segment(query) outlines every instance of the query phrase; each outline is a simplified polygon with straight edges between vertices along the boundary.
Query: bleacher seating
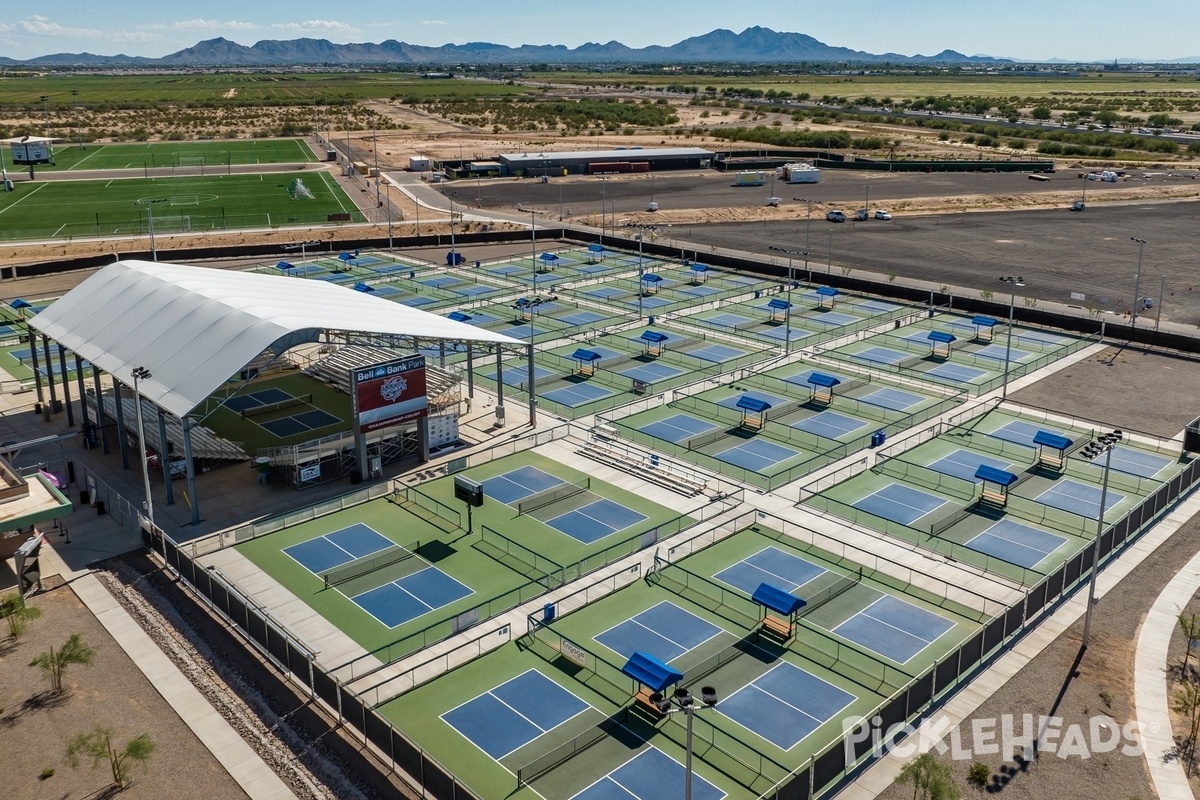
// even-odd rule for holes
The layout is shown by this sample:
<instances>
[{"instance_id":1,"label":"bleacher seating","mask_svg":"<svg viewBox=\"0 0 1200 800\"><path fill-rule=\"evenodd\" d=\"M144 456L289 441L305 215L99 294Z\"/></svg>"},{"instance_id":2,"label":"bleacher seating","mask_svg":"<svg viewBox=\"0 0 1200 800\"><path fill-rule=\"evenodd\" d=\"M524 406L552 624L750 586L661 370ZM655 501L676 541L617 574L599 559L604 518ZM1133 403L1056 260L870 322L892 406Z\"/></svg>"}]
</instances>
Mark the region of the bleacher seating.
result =
<instances>
[{"instance_id":1,"label":"bleacher seating","mask_svg":"<svg viewBox=\"0 0 1200 800\"><path fill-rule=\"evenodd\" d=\"M649 453L643 456L635 455L605 446L601 443L592 441L577 449L580 454L611 467L643 479L648 480L687 497L693 497L702 493L707 489L706 485L698 481L678 474L651 460Z\"/></svg>"}]
</instances>

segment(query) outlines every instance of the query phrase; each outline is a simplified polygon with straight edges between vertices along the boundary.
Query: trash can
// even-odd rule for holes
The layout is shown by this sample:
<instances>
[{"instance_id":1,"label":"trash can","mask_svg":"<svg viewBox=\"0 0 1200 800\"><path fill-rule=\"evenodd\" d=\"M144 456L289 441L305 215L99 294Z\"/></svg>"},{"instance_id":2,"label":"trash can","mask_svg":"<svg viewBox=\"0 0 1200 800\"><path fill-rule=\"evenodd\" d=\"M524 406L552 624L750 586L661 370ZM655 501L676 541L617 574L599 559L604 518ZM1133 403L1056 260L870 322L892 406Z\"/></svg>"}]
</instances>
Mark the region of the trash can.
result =
<instances>
[{"instance_id":1,"label":"trash can","mask_svg":"<svg viewBox=\"0 0 1200 800\"><path fill-rule=\"evenodd\" d=\"M650 461L651 467L657 468L660 462L658 454L651 454Z\"/></svg>"},{"instance_id":2,"label":"trash can","mask_svg":"<svg viewBox=\"0 0 1200 800\"><path fill-rule=\"evenodd\" d=\"M97 501L95 505L96 510L98 515L106 515L106 505L104 501Z\"/></svg>"},{"instance_id":3,"label":"trash can","mask_svg":"<svg viewBox=\"0 0 1200 800\"><path fill-rule=\"evenodd\" d=\"M254 460L258 475L258 484L265 484L268 482L268 478L270 467L270 459L267 457L259 457Z\"/></svg>"},{"instance_id":4,"label":"trash can","mask_svg":"<svg viewBox=\"0 0 1200 800\"><path fill-rule=\"evenodd\" d=\"M556 615L555 604L553 603L546 603L543 608L543 623L548 623L553 621Z\"/></svg>"},{"instance_id":5,"label":"trash can","mask_svg":"<svg viewBox=\"0 0 1200 800\"><path fill-rule=\"evenodd\" d=\"M655 316L652 315L648 317L648 324L650 325L654 325L656 320L655 321Z\"/></svg>"},{"instance_id":6,"label":"trash can","mask_svg":"<svg viewBox=\"0 0 1200 800\"><path fill-rule=\"evenodd\" d=\"M83 505L88 505L90 501L90 494L88 490L85 489L80 491L80 503Z\"/></svg>"}]
</instances>

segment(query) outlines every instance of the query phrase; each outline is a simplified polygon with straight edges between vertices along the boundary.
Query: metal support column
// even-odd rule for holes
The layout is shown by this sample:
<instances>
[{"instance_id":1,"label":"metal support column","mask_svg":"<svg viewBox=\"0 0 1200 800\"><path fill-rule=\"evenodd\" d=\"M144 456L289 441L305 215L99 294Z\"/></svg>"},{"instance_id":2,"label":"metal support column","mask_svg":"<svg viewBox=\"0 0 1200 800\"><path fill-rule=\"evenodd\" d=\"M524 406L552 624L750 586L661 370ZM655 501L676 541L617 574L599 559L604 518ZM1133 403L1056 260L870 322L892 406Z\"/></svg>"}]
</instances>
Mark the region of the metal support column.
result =
<instances>
[{"instance_id":1,"label":"metal support column","mask_svg":"<svg viewBox=\"0 0 1200 800\"><path fill-rule=\"evenodd\" d=\"M74 356L77 385L81 406L81 427L86 431L90 421L90 418L86 403L83 360L77 353Z\"/></svg>"},{"instance_id":2,"label":"metal support column","mask_svg":"<svg viewBox=\"0 0 1200 800\"><path fill-rule=\"evenodd\" d=\"M69 383L69 373L66 366L66 360L65 349L60 345L58 351L64 403L66 411L68 424L69 428L74 426L74 414L71 402Z\"/></svg>"},{"instance_id":3,"label":"metal support column","mask_svg":"<svg viewBox=\"0 0 1200 800\"><path fill-rule=\"evenodd\" d=\"M97 432L102 444L102 453L107 456L110 452L109 444L105 435L103 421L105 414L103 407L103 397L99 369L93 363L92 368L92 373L97 411L96 417Z\"/></svg>"},{"instance_id":4,"label":"metal support column","mask_svg":"<svg viewBox=\"0 0 1200 800\"><path fill-rule=\"evenodd\" d=\"M46 381L48 389L50 404L50 413L53 413L57 404L57 394L55 388L55 383L53 373L53 362L50 355L50 341L49 337L42 335L42 346L46 369ZM47 414L47 419L49 418L49 414Z\"/></svg>"},{"instance_id":5,"label":"metal support column","mask_svg":"<svg viewBox=\"0 0 1200 800\"><path fill-rule=\"evenodd\" d=\"M466 344L467 396L469 400L474 399L474 379L473 360L474 358L473 345L469 340Z\"/></svg>"},{"instance_id":6,"label":"metal support column","mask_svg":"<svg viewBox=\"0 0 1200 800\"><path fill-rule=\"evenodd\" d=\"M504 393L503 370L502 358L503 354L499 345L496 345L496 381L497 401L496 412L497 422L502 426L504 419Z\"/></svg>"},{"instance_id":7,"label":"metal support column","mask_svg":"<svg viewBox=\"0 0 1200 800\"><path fill-rule=\"evenodd\" d=\"M193 460L191 437L192 422L189 416L182 417L184 452L186 462L187 490L186 496L191 510L191 524L195 525L201 523L195 483L195 470Z\"/></svg>"},{"instance_id":8,"label":"metal support column","mask_svg":"<svg viewBox=\"0 0 1200 800\"><path fill-rule=\"evenodd\" d=\"M430 445L429 422L428 417L422 417L417 420L417 431L420 453L420 458L422 463L427 463L430 459Z\"/></svg>"},{"instance_id":9,"label":"metal support column","mask_svg":"<svg viewBox=\"0 0 1200 800\"><path fill-rule=\"evenodd\" d=\"M156 406L158 423L160 460L165 484L165 496L167 505L174 505L172 478L170 472L170 456L169 445L166 434L165 416L162 409Z\"/></svg>"},{"instance_id":10,"label":"metal support column","mask_svg":"<svg viewBox=\"0 0 1200 800\"><path fill-rule=\"evenodd\" d=\"M43 404L45 403L37 353L37 334L33 333L32 328L27 328L29 335L29 341L31 360L35 386L37 402Z\"/></svg>"},{"instance_id":11,"label":"metal support column","mask_svg":"<svg viewBox=\"0 0 1200 800\"><path fill-rule=\"evenodd\" d=\"M528 406L529 416L529 423L532 428L536 428L537 424L536 409L535 372L534 347L532 343L526 345L527 349L528 375L527 377L529 390Z\"/></svg>"},{"instance_id":12,"label":"metal support column","mask_svg":"<svg viewBox=\"0 0 1200 800\"><path fill-rule=\"evenodd\" d=\"M118 446L122 463L122 469L129 470L129 457L127 443L128 438L125 425L124 418L122 391L122 384L113 376L113 392L117 427Z\"/></svg>"}]
</instances>

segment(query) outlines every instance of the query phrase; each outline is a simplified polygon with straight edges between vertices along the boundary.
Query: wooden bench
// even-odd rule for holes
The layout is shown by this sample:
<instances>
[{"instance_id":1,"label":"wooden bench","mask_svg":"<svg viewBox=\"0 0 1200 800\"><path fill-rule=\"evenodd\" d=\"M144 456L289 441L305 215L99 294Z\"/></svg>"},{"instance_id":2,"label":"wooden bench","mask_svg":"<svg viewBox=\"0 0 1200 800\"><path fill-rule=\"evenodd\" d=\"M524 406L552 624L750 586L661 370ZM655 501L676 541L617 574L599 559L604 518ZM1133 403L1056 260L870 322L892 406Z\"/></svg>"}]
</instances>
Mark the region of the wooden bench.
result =
<instances>
[{"instance_id":1,"label":"wooden bench","mask_svg":"<svg viewBox=\"0 0 1200 800\"><path fill-rule=\"evenodd\" d=\"M643 687L634 696L635 701L656 716L663 716L663 711L655 704L651 698L653 693L647 688Z\"/></svg>"},{"instance_id":2,"label":"wooden bench","mask_svg":"<svg viewBox=\"0 0 1200 800\"><path fill-rule=\"evenodd\" d=\"M1059 470L1063 469L1065 458L1054 453L1048 453L1043 450L1039 455L1039 465L1047 467L1055 470Z\"/></svg>"},{"instance_id":3,"label":"wooden bench","mask_svg":"<svg viewBox=\"0 0 1200 800\"><path fill-rule=\"evenodd\" d=\"M743 419L741 423L741 427L757 431L761 430L764 424L762 417L750 417L748 416Z\"/></svg>"},{"instance_id":4,"label":"wooden bench","mask_svg":"<svg viewBox=\"0 0 1200 800\"><path fill-rule=\"evenodd\" d=\"M995 506L1002 507L1006 506L1007 502L1007 494L993 489L984 488L981 493L981 502L987 503Z\"/></svg>"},{"instance_id":5,"label":"wooden bench","mask_svg":"<svg viewBox=\"0 0 1200 800\"><path fill-rule=\"evenodd\" d=\"M776 636L786 639L790 639L793 632L793 627L790 622L770 615L763 616L761 624L761 630Z\"/></svg>"}]
</instances>

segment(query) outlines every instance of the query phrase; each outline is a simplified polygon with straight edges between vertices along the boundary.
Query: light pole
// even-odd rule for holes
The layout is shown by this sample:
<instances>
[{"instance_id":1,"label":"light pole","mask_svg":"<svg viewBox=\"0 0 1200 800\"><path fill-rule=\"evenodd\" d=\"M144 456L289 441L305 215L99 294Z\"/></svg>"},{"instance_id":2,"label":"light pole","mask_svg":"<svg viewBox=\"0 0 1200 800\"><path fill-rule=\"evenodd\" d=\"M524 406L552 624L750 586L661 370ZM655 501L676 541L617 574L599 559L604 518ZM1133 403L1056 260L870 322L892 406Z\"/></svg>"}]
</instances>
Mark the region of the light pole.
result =
<instances>
[{"instance_id":1,"label":"light pole","mask_svg":"<svg viewBox=\"0 0 1200 800\"><path fill-rule=\"evenodd\" d=\"M1082 647L1086 650L1089 640L1093 606L1094 607L1100 546L1104 525L1104 516L1111 461L1111 454L1124 435L1121 430L1115 430L1087 444L1081 451L1081 456L1092 462L1102 454L1105 458L1103 470L1102 487L1099 510L1097 516L1097 532L1094 542L1092 563L1082 642Z\"/></svg>"},{"instance_id":2,"label":"light pole","mask_svg":"<svg viewBox=\"0 0 1200 800\"><path fill-rule=\"evenodd\" d=\"M378 208L383 205L380 193L380 178L378 152L377 124L374 115L372 118L372 128L374 159L376 199Z\"/></svg>"},{"instance_id":3,"label":"light pole","mask_svg":"<svg viewBox=\"0 0 1200 800\"><path fill-rule=\"evenodd\" d=\"M1002 400L1006 399L1010 368L1010 362L1015 303L1015 289L1025 285L1022 277L1009 277L1000 277L999 281L1010 283L1010 302L1005 361L1002 394Z\"/></svg>"},{"instance_id":4,"label":"light pole","mask_svg":"<svg viewBox=\"0 0 1200 800\"><path fill-rule=\"evenodd\" d=\"M637 236L639 248L638 255L638 284L637 288L638 304L638 313L639 325L643 315L643 280L644 276L643 253L643 248L644 228L639 229Z\"/></svg>"},{"instance_id":5,"label":"light pole","mask_svg":"<svg viewBox=\"0 0 1200 800\"><path fill-rule=\"evenodd\" d=\"M144 505L146 512L146 518L149 522L152 529L155 527L148 464L146 454L146 446L141 398L139 388L140 380L149 379L153 375L143 367L137 367L132 370L134 385L136 415L140 451L139 456L142 462L145 498ZM160 459L167 459L164 443L160 443Z\"/></svg>"},{"instance_id":6,"label":"light pole","mask_svg":"<svg viewBox=\"0 0 1200 800\"><path fill-rule=\"evenodd\" d=\"M44 106L45 124L45 135L48 140L50 137L50 120L48 110L48 95L43 95L39 97ZM49 145L48 141L46 145Z\"/></svg>"},{"instance_id":7,"label":"light pole","mask_svg":"<svg viewBox=\"0 0 1200 800\"><path fill-rule=\"evenodd\" d=\"M686 719L686 752L684 800L692 800L693 766L692 762L693 750L693 720L696 710L695 699L686 688L679 687L675 691L673 697L666 697L657 692L651 695L651 702L664 714L684 712ZM712 708L719 702L715 687L703 686L701 690L702 708Z\"/></svg>"},{"instance_id":8,"label":"light pole","mask_svg":"<svg viewBox=\"0 0 1200 800\"><path fill-rule=\"evenodd\" d=\"M85 149L83 144L78 104L78 90L72 90L72 93L74 105L74 113L77 131L78 146L81 151Z\"/></svg>"},{"instance_id":9,"label":"light pole","mask_svg":"<svg viewBox=\"0 0 1200 800\"><path fill-rule=\"evenodd\" d=\"M148 217L148 224L150 239L152 261L157 261L157 253L153 214L153 205L164 202L168 198L148 198L141 200L135 201L135 204L144 205L147 207Z\"/></svg>"},{"instance_id":10,"label":"light pole","mask_svg":"<svg viewBox=\"0 0 1200 800\"><path fill-rule=\"evenodd\" d=\"M793 255L804 255L807 270L809 252L807 250L801 251L793 249L770 246L769 250L788 254L788 267L786 293L788 306L785 310L785 354L790 352L790 344L791 340L790 333L791 297L793 281ZM811 285L811 272L808 279Z\"/></svg>"},{"instance_id":11,"label":"light pole","mask_svg":"<svg viewBox=\"0 0 1200 800\"><path fill-rule=\"evenodd\" d=\"M1138 243L1139 247L1138 265L1135 278L1134 297L1131 320L1131 328L1136 326L1140 300L1140 280L1142 269L1144 247L1147 242L1143 239L1135 237L1130 237L1132 241Z\"/></svg>"}]
</instances>

